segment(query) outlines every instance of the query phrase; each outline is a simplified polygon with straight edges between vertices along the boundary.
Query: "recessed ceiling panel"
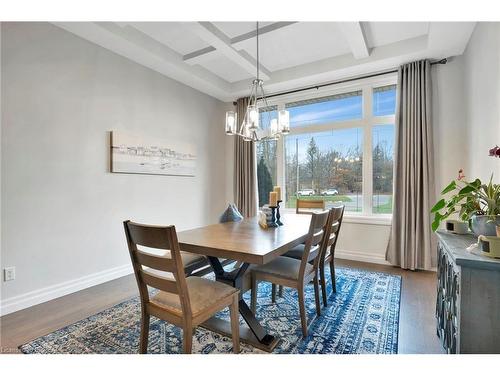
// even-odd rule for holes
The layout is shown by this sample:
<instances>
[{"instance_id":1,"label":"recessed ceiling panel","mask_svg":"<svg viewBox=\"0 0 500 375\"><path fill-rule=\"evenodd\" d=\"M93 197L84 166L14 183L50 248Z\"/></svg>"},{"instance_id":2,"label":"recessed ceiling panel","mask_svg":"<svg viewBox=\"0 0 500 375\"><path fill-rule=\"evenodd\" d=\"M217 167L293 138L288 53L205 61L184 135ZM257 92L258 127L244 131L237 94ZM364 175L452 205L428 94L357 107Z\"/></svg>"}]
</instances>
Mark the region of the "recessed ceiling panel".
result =
<instances>
[{"instance_id":1,"label":"recessed ceiling panel","mask_svg":"<svg viewBox=\"0 0 500 375\"><path fill-rule=\"evenodd\" d=\"M220 77L225 80L231 83L247 79L250 80L254 77L246 71L240 66L234 62L223 55L216 51L212 53L201 61L200 61L199 65Z\"/></svg>"},{"instance_id":2,"label":"recessed ceiling panel","mask_svg":"<svg viewBox=\"0 0 500 375\"><path fill-rule=\"evenodd\" d=\"M181 55L185 55L191 52L208 47L207 43L193 33L186 32L186 30L179 22L134 22L128 24L137 29L172 49Z\"/></svg>"},{"instance_id":3,"label":"recessed ceiling panel","mask_svg":"<svg viewBox=\"0 0 500 375\"><path fill-rule=\"evenodd\" d=\"M278 70L300 65L327 58L350 53L350 49L345 38L336 23L324 22L299 22L260 36L260 53L261 63L272 72ZM256 40L253 38L236 44L238 49L243 49L252 56L256 58Z\"/></svg>"},{"instance_id":4,"label":"recessed ceiling panel","mask_svg":"<svg viewBox=\"0 0 500 375\"><path fill-rule=\"evenodd\" d=\"M429 22L363 22L362 25L369 48L377 47L420 36L428 34Z\"/></svg>"}]
</instances>

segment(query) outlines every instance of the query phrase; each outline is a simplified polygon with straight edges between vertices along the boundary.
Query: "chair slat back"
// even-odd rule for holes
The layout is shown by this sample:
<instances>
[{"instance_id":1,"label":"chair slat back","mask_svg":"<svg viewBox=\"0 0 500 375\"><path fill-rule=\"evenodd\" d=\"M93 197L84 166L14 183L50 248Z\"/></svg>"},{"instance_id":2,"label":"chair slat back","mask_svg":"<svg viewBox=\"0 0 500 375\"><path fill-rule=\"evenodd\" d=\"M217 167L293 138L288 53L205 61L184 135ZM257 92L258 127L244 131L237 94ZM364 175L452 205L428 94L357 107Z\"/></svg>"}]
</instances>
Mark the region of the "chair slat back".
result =
<instances>
[{"instance_id":1,"label":"chair slat back","mask_svg":"<svg viewBox=\"0 0 500 375\"><path fill-rule=\"evenodd\" d=\"M158 270L162 271L167 272L175 273L177 269L175 263L172 259L166 258L165 256L161 256L152 254L149 254L138 249L135 254L139 263L144 266Z\"/></svg>"},{"instance_id":2,"label":"chair slat back","mask_svg":"<svg viewBox=\"0 0 500 375\"><path fill-rule=\"evenodd\" d=\"M334 207L330 210L331 215L330 220L330 232L328 240L325 245L322 251L321 262L324 262L330 250L330 256L334 256L334 252L338 238L342 222L343 216L345 210L345 206L343 204L342 206Z\"/></svg>"},{"instance_id":3,"label":"chair slat back","mask_svg":"<svg viewBox=\"0 0 500 375\"><path fill-rule=\"evenodd\" d=\"M176 233L175 226L151 226L132 222L128 220L124 222L124 226L130 255L139 289L141 298L143 305L149 303L149 295L147 286L153 287L162 291L178 295L180 300L184 316L192 314L187 289L185 274ZM162 255L158 255L144 251L142 247L158 250L165 250ZM167 273L172 276L165 276L161 273ZM139 245L142 249L137 249Z\"/></svg>"},{"instance_id":4,"label":"chair slat back","mask_svg":"<svg viewBox=\"0 0 500 375\"><path fill-rule=\"evenodd\" d=\"M158 276L150 273L146 270L140 270L141 277L145 284L160 290L175 294L180 294L175 280L171 280L164 278Z\"/></svg>"},{"instance_id":5,"label":"chair slat back","mask_svg":"<svg viewBox=\"0 0 500 375\"><path fill-rule=\"evenodd\" d=\"M320 253L322 249L321 243L324 237L329 215L329 211L323 211L318 213L312 213L310 225L307 240L306 238L305 246L301 262L301 267L300 271L302 275L305 271L307 264L313 260L316 268L316 259Z\"/></svg>"},{"instance_id":6,"label":"chair slat back","mask_svg":"<svg viewBox=\"0 0 500 375\"><path fill-rule=\"evenodd\" d=\"M319 211L325 210L325 201L323 200L307 200L297 199L296 202L296 213L299 214L311 214L314 212L310 210L312 209L321 210ZM303 209L310 209L309 211L305 210L300 210Z\"/></svg>"}]
</instances>

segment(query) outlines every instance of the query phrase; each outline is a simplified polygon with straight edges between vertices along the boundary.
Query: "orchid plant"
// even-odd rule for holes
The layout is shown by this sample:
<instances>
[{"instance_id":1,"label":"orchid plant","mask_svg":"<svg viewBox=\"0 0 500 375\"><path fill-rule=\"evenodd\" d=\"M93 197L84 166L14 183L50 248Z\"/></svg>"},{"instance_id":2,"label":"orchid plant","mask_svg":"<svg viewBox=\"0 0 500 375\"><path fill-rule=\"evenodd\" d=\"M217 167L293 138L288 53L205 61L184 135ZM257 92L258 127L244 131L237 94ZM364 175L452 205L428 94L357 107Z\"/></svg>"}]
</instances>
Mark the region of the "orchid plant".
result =
<instances>
[{"instance_id":1,"label":"orchid plant","mask_svg":"<svg viewBox=\"0 0 500 375\"><path fill-rule=\"evenodd\" d=\"M465 176L462 169L460 169L456 180L452 181L441 193L443 195L454 192L449 199L443 198L438 201L431 210L434 215L434 220L432 224L433 231L437 230L441 222L446 219L452 214L457 213L459 218L464 221L469 221L473 215L488 215L493 220L496 215L500 215L500 184L494 184L492 174L488 184L483 184L479 178L471 182L465 181Z\"/></svg>"}]
</instances>

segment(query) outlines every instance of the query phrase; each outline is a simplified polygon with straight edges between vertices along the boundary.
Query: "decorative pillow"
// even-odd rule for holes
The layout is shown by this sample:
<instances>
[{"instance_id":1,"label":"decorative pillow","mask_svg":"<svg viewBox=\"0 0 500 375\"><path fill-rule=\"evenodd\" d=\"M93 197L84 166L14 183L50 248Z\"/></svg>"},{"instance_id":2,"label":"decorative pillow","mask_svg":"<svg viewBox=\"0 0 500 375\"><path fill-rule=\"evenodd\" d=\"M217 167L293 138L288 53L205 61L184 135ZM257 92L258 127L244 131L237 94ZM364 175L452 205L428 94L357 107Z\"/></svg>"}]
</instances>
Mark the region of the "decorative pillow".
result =
<instances>
[{"instance_id":1,"label":"decorative pillow","mask_svg":"<svg viewBox=\"0 0 500 375\"><path fill-rule=\"evenodd\" d=\"M240 213L235 205L231 203L232 204L229 204L227 208L221 216L219 220L220 223L229 222L237 222L242 220L243 218L242 214Z\"/></svg>"}]
</instances>

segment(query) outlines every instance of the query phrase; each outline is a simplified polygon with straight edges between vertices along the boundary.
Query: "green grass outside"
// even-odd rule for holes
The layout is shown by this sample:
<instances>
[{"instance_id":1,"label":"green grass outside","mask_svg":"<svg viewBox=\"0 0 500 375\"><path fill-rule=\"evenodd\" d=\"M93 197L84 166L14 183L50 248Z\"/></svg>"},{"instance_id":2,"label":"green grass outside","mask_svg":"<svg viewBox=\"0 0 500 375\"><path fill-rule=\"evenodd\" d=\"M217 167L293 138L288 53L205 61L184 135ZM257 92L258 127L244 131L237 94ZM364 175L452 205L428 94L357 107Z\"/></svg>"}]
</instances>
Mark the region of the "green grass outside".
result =
<instances>
[{"instance_id":1,"label":"green grass outside","mask_svg":"<svg viewBox=\"0 0 500 375\"><path fill-rule=\"evenodd\" d=\"M378 206L373 205L373 212L379 214L391 214L392 212L392 196L391 196L388 202L384 204L382 204Z\"/></svg>"}]
</instances>

